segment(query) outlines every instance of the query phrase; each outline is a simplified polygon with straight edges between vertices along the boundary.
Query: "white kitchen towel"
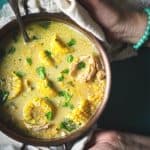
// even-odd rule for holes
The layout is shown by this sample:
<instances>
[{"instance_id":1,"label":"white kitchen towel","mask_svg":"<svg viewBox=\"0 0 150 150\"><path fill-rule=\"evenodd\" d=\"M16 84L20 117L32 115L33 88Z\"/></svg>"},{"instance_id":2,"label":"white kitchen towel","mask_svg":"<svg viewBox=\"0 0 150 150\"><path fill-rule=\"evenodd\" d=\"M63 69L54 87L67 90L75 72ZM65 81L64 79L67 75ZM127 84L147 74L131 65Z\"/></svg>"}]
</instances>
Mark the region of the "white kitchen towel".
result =
<instances>
[{"instance_id":1,"label":"white kitchen towel","mask_svg":"<svg viewBox=\"0 0 150 150\"><path fill-rule=\"evenodd\" d=\"M118 60L120 60L131 57L136 55L136 51L135 53L132 48L128 46L126 48L122 48L122 44L120 44L118 43L116 47L116 42L113 46L112 42L110 47L109 47L104 34L100 26L92 19L87 10L82 7L76 0L27 0L27 2L29 13L36 13L42 11L40 10L45 11L51 13L62 13L62 12L69 17L79 25L86 30L90 32L96 37L100 40L104 42L106 46L106 42L107 44L107 49L106 47L107 53L111 61ZM3 6L3 7L0 11L0 28L10 21L15 18L14 15L14 14L8 3ZM20 12L21 10L22 15L26 14L22 4L22 0L19 0Z\"/></svg>"}]
</instances>

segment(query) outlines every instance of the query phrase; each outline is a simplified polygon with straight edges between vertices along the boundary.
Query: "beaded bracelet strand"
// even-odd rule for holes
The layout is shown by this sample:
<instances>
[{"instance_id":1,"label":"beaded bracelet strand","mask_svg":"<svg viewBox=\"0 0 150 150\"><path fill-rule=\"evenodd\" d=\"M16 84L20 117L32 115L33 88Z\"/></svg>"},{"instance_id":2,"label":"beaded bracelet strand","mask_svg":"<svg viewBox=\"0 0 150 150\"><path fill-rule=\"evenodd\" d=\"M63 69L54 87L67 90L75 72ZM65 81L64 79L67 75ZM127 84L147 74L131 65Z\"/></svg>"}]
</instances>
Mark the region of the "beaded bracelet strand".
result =
<instances>
[{"instance_id":1,"label":"beaded bracelet strand","mask_svg":"<svg viewBox=\"0 0 150 150\"><path fill-rule=\"evenodd\" d=\"M147 26L143 35L137 43L133 45L133 48L137 51L140 47L141 49L141 47L144 43L148 41L150 34L150 8L145 8L144 11L147 15Z\"/></svg>"}]
</instances>

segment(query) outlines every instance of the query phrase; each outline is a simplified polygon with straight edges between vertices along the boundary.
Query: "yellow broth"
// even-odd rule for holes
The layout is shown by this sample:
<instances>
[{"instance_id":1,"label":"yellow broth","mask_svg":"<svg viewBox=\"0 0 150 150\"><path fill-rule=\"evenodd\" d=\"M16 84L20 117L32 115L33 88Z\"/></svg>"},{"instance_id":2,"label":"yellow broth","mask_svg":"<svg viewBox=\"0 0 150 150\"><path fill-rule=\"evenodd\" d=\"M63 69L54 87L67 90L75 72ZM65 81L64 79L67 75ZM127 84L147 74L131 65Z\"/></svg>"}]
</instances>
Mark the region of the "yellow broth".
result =
<instances>
[{"instance_id":1,"label":"yellow broth","mask_svg":"<svg viewBox=\"0 0 150 150\"><path fill-rule=\"evenodd\" d=\"M13 33L6 37L1 43L1 55L3 50L5 53L0 62L0 88L1 86L0 95L0 116L3 121L16 127L26 135L38 138L44 138L48 139L53 138L62 137L74 132L85 125L95 112L96 108L100 105L103 99L105 88L105 70L104 70L100 55L93 43L83 34L71 27L63 23L57 22L48 22L44 21L42 22L33 23L27 26L27 30L32 41L26 44L25 44L20 33Z\"/></svg>"}]
</instances>

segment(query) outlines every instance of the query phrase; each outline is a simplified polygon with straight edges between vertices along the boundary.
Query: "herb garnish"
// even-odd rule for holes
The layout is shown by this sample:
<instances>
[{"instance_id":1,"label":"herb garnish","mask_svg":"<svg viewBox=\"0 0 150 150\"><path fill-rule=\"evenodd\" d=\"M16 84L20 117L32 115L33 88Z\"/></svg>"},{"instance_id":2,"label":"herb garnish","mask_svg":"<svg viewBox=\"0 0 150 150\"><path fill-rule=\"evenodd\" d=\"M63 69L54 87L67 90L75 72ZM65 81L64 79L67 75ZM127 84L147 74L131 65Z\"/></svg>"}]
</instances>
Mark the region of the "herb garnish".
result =
<instances>
[{"instance_id":1,"label":"herb garnish","mask_svg":"<svg viewBox=\"0 0 150 150\"><path fill-rule=\"evenodd\" d=\"M26 61L31 67L32 63L32 59L29 57L28 58L27 56Z\"/></svg>"},{"instance_id":2,"label":"herb garnish","mask_svg":"<svg viewBox=\"0 0 150 150\"><path fill-rule=\"evenodd\" d=\"M48 29L48 28L50 24L50 22L46 21L42 22L39 23L39 24L42 28L47 29Z\"/></svg>"},{"instance_id":3,"label":"herb garnish","mask_svg":"<svg viewBox=\"0 0 150 150\"><path fill-rule=\"evenodd\" d=\"M85 62L81 61L80 63L79 61L78 68L79 70L85 68L86 66Z\"/></svg>"},{"instance_id":4,"label":"herb garnish","mask_svg":"<svg viewBox=\"0 0 150 150\"><path fill-rule=\"evenodd\" d=\"M64 76L62 75L57 78L57 79L59 82L64 80Z\"/></svg>"},{"instance_id":5,"label":"herb garnish","mask_svg":"<svg viewBox=\"0 0 150 150\"><path fill-rule=\"evenodd\" d=\"M53 82L50 80L48 80L48 87L53 88L54 86Z\"/></svg>"},{"instance_id":6,"label":"herb garnish","mask_svg":"<svg viewBox=\"0 0 150 150\"><path fill-rule=\"evenodd\" d=\"M75 39L71 39L67 44L70 48L71 47L76 44L76 40Z\"/></svg>"},{"instance_id":7,"label":"herb garnish","mask_svg":"<svg viewBox=\"0 0 150 150\"><path fill-rule=\"evenodd\" d=\"M1 105L5 103L8 98L9 94L9 92L4 90L0 90L0 103Z\"/></svg>"},{"instance_id":8,"label":"herb garnish","mask_svg":"<svg viewBox=\"0 0 150 150\"><path fill-rule=\"evenodd\" d=\"M34 34L31 38L33 40L37 40L41 38L35 35Z\"/></svg>"},{"instance_id":9,"label":"herb garnish","mask_svg":"<svg viewBox=\"0 0 150 150\"><path fill-rule=\"evenodd\" d=\"M25 73L21 71L16 71L14 72L19 78L23 78L25 75Z\"/></svg>"},{"instance_id":10,"label":"herb garnish","mask_svg":"<svg viewBox=\"0 0 150 150\"><path fill-rule=\"evenodd\" d=\"M60 127L62 129L64 129L70 132L76 129L76 125L72 120L68 119L63 119L65 120L61 122Z\"/></svg>"},{"instance_id":11,"label":"herb garnish","mask_svg":"<svg viewBox=\"0 0 150 150\"><path fill-rule=\"evenodd\" d=\"M47 50L44 51L44 52L47 57L50 58L51 58L51 52Z\"/></svg>"},{"instance_id":12,"label":"herb garnish","mask_svg":"<svg viewBox=\"0 0 150 150\"><path fill-rule=\"evenodd\" d=\"M74 105L72 104L70 100L69 101L65 101L63 105L61 106L66 107L67 107L71 109L74 109Z\"/></svg>"},{"instance_id":13,"label":"herb garnish","mask_svg":"<svg viewBox=\"0 0 150 150\"><path fill-rule=\"evenodd\" d=\"M53 112L50 111L45 114L45 115L48 121L51 121L53 118Z\"/></svg>"},{"instance_id":14,"label":"herb garnish","mask_svg":"<svg viewBox=\"0 0 150 150\"><path fill-rule=\"evenodd\" d=\"M67 58L67 62L70 63L73 61L74 57L71 55L70 54Z\"/></svg>"},{"instance_id":15,"label":"herb garnish","mask_svg":"<svg viewBox=\"0 0 150 150\"><path fill-rule=\"evenodd\" d=\"M69 73L69 69L67 68L65 69L60 73L67 74Z\"/></svg>"},{"instance_id":16,"label":"herb garnish","mask_svg":"<svg viewBox=\"0 0 150 150\"><path fill-rule=\"evenodd\" d=\"M8 54L13 54L16 50L16 48L12 46L12 48L11 46L8 50Z\"/></svg>"},{"instance_id":17,"label":"herb garnish","mask_svg":"<svg viewBox=\"0 0 150 150\"><path fill-rule=\"evenodd\" d=\"M41 66L37 68L36 71L39 76L41 79L45 79L46 75L46 72L45 67Z\"/></svg>"},{"instance_id":18,"label":"herb garnish","mask_svg":"<svg viewBox=\"0 0 150 150\"><path fill-rule=\"evenodd\" d=\"M66 91L59 91L58 94L60 97L64 97L66 101L67 99L67 101L71 100L72 96L71 94L70 94Z\"/></svg>"}]
</instances>

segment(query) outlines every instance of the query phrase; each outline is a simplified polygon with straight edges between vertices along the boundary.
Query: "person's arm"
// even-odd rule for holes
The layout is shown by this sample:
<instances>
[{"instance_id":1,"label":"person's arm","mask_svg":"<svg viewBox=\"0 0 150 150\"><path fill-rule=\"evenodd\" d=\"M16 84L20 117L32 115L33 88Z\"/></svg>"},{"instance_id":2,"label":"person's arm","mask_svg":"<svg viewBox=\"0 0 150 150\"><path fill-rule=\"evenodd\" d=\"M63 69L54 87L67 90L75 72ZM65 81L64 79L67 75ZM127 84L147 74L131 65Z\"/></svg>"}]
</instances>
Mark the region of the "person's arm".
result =
<instances>
[{"instance_id":1,"label":"person's arm","mask_svg":"<svg viewBox=\"0 0 150 150\"><path fill-rule=\"evenodd\" d=\"M87 145L85 149L92 150L125 150L150 150L150 138L148 137L141 136L133 134L124 133L112 131L97 131L92 138L92 139Z\"/></svg>"},{"instance_id":2,"label":"person's arm","mask_svg":"<svg viewBox=\"0 0 150 150\"><path fill-rule=\"evenodd\" d=\"M110 5L104 0L78 0L88 11L91 15L104 29L108 38L110 38L110 40L119 40L124 42L135 43L141 38L144 33L146 27L147 21L147 17L144 13L128 11L123 11L116 9Z\"/></svg>"}]
</instances>

